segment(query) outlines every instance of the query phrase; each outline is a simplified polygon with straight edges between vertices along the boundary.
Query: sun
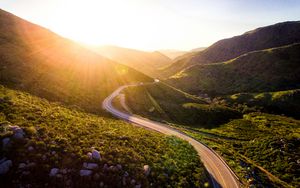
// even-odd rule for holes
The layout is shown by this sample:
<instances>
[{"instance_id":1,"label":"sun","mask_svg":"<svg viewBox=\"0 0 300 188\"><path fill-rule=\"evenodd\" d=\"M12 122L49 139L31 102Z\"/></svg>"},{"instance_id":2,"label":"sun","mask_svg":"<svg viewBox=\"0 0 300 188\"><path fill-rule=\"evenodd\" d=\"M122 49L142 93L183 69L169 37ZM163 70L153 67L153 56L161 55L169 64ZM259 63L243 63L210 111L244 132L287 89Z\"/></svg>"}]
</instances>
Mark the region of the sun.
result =
<instances>
[{"instance_id":1,"label":"sun","mask_svg":"<svg viewBox=\"0 0 300 188\"><path fill-rule=\"evenodd\" d=\"M144 19L136 15L135 3L128 1L119 1L111 0L113 1L95 0L88 0L86 1L62 1L60 6L56 10L54 17L50 20L51 24L50 24L54 31L62 35L77 41L89 44L115 44L122 43L120 44L134 43L141 38L139 35L143 35L139 31Z\"/></svg>"}]
</instances>

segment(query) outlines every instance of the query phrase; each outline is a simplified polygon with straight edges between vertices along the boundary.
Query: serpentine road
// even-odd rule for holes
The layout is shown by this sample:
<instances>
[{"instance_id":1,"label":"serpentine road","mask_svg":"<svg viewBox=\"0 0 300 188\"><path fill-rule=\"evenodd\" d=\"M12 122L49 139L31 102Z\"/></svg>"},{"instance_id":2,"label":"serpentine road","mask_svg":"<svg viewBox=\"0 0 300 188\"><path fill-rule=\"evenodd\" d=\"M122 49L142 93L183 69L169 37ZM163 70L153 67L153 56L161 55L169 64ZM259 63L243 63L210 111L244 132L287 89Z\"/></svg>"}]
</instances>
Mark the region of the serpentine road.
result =
<instances>
[{"instance_id":1,"label":"serpentine road","mask_svg":"<svg viewBox=\"0 0 300 188\"><path fill-rule=\"evenodd\" d=\"M112 106L112 100L119 95L124 88L142 85L142 83L138 84L134 84L122 86L120 87L104 100L102 106L103 108L117 117L133 123L143 127L149 128L167 135L173 135L178 137L187 141L194 147L201 159L205 167L209 173L213 184L213 187L217 188L221 187L226 188L236 188L241 186L237 178L233 172L218 154L216 154L213 150L209 148L205 145L188 136L187 135L176 130L172 128L167 125L139 117L129 114L122 112L118 110Z\"/></svg>"}]
</instances>

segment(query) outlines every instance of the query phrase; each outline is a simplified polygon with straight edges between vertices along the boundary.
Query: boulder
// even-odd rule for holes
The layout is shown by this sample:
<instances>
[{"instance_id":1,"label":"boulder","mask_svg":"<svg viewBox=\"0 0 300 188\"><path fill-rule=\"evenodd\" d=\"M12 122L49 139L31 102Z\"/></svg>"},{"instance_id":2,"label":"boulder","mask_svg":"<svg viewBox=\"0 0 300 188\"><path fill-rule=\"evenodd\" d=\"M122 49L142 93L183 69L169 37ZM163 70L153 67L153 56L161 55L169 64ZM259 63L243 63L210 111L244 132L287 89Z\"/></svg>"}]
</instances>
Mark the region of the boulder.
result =
<instances>
[{"instance_id":1,"label":"boulder","mask_svg":"<svg viewBox=\"0 0 300 188\"><path fill-rule=\"evenodd\" d=\"M101 177L100 176L97 172L96 174L94 174L93 178L95 179L93 180L97 180Z\"/></svg>"},{"instance_id":2,"label":"boulder","mask_svg":"<svg viewBox=\"0 0 300 188\"><path fill-rule=\"evenodd\" d=\"M24 163L19 163L19 164L18 168L21 169L25 168L26 166L26 164Z\"/></svg>"},{"instance_id":3,"label":"boulder","mask_svg":"<svg viewBox=\"0 0 300 188\"><path fill-rule=\"evenodd\" d=\"M67 169L62 169L59 171L63 174L67 174Z\"/></svg>"},{"instance_id":4,"label":"boulder","mask_svg":"<svg viewBox=\"0 0 300 188\"><path fill-rule=\"evenodd\" d=\"M10 138L6 137L8 138L4 138L2 141L2 145L3 149L5 149L10 146L11 142Z\"/></svg>"},{"instance_id":5,"label":"boulder","mask_svg":"<svg viewBox=\"0 0 300 188\"><path fill-rule=\"evenodd\" d=\"M59 172L59 169L57 168L52 168L50 171L49 176L54 177L52 176L56 176Z\"/></svg>"},{"instance_id":6,"label":"boulder","mask_svg":"<svg viewBox=\"0 0 300 188\"><path fill-rule=\"evenodd\" d=\"M93 148L92 154L92 158L96 160L101 160L101 157L100 152L94 149Z\"/></svg>"},{"instance_id":7,"label":"boulder","mask_svg":"<svg viewBox=\"0 0 300 188\"><path fill-rule=\"evenodd\" d=\"M109 170L108 169L108 165L106 164L104 164L103 169L105 171Z\"/></svg>"},{"instance_id":8,"label":"boulder","mask_svg":"<svg viewBox=\"0 0 300 188\"><path fill-rule=\"evenodd\" d=\"M12 161L11 160L7 160L3 162L0 164L0 175L6 174L9 170L12 165Z\"/></svg>"},{"instance_id":9,"label":"boulder","mask_svg":"<svg viewBox=\"0 0 300 188\"><path fill-rule=\"evenodd\" d=\"M25 135L25 133L22 128L21 128L18 126L9 126L10 130L12 130L14 134L13 133L13 138L16 139L23 139Z\"/></svg>"},{"instance_id":10,"label":"boulder","mask_svg":"<svg viewBox=\"0 0 300 188\"><path fill-rule=\"evenodd\" d=\"M87 162L83 163L83 166L84 168L92 170L93 169L97 169L98 168L98 164L94 163L85 163Z\"/></svg>"},{"instance_id":11,"label":"boulder","mask_svg":"<svg viewBox=\"0 0 300 188\"><path fill-rule=\"evenodd\" d=\"M27 150L29 151L33 151L34 149L34 147L33 146L29 146Z\"/></svg>"},{"instance_id":12,"label":"boulder","mask_svg":"<svg viewBox=\"0 0 300 188\"><path fill-rule=\"evenodd\" d=\"M88 176L92 175L92 171L90 170L80 170L80 176Z\"/></svg>"},{"instance_id":13,"label":"boulder","mask_svg":"<svg viewBox=\"0 0 300 188\"><path fill-rule=\"evenodd\" d=\"M89 159L92 159L92 153L90 152L88 152L87 155Z\"/></svg>"},{"instance_id":14,"label":"boulder","mask_svg":"<svg viewBox=\"0 0 300 188\"><path fill-rule=\"evenodd\" d=\"M117 166L115 166L119 169L117 170L122 170L122 165L121 164L117 164Z\"/></svg>"},{"instance_id":15,"label":"boulder","mask_svg":"<svg viewBox=\"0 0 300 188\"><path fill-rule=\"evenodd\" d=\"M144 165L143 170L144 168L144 173L147 177L149 175L151 170L149 166L150 165Z\"/></svg>"}]
</instances>

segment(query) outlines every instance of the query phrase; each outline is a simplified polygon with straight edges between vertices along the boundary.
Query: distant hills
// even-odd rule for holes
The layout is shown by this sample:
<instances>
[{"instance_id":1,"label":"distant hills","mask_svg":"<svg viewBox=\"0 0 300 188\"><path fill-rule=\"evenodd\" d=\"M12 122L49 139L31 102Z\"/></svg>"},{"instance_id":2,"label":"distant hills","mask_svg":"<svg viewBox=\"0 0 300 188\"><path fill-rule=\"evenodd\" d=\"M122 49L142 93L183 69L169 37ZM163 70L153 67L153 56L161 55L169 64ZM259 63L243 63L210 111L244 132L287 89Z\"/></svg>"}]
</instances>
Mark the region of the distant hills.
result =
<instances>
[{"instance_id":1,"label":"distant hills","mask_svg":"<svg viewBox=\"0 0 300 188\"><path fill-rule=\"evenodd\" d=\"M52 101L59 101L68 104L82 107L86 110L93 112L99 112L102 100L119 86L127 83L134 82L147 81L151 80L149 77L127 66L117 63L89 50L70 40L63 38L48 30L37 25L31 23L2 10L0 10L0 84L16 89L23 90Z\"/></svg>"},{"instance_id":2,"label":"distant hills","mask_svg":"<svg viewBox=\"0 0 300 188\"><path fill-rule=\"evenodd\" d=\"M183 57L178 59L172 64L163 71L165 76L169 76L173 75L182 70L196 64L207 64L220 62L227 61L231 59L252 51L283 46L284 45L300 42L300 21L290 21L259 28L247 32L241 35L226 39L220 40L204 50L196 53L192 53Z\"/></svg>"},{"instance_id":3,"label":"distant hills","mask_svg":"<svg viewBox=\"0 0 300 188\"><path fill-rule=\"evenodd\" d=\"M183 55L189 51L183 51L177 50L167 49L165 50L160 50L158 51L165 55L169 57L169 58L173 60L174 59L182 55Z\"/></svg>"},{"instance_id":4,"label":"distant hills","mask_svg":"<svg viewBox=\"0 0 300 188\"><path fill-rule=\"evenodd\" d=\"M135 69L143 73L152 77L159 77L158 70L159 69L167 66L171 64L171 59L160 52L158 51L152 52L148 52L132 49L115 46L102 46L100 47L94 47L93 50L101 55L111 59L118 62Z\"/></svg>"}]
</instances>

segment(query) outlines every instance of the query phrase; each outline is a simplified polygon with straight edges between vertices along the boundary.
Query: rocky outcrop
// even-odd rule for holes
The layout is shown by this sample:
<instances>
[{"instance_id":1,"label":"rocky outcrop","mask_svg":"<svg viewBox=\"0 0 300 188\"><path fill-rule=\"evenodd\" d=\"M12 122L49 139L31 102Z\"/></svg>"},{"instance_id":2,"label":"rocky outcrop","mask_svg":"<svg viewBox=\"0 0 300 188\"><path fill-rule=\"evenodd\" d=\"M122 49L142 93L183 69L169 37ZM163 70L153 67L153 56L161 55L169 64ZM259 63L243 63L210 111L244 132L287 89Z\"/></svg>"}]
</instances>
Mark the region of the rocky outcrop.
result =
<instances>
[{"instance_id":1,"label":"rocky outcrop","mask_svg":"<svg viewBox=\"0 0 300 188\"><path fill-rule=\"evenodd\" d=\"M101 157L100 152L94 149L93 148L92 154L92 158L96 160L101 160Z\"/></svg>"},{"instance_id":2,"label":"rocky outcrop","mask_svg":"<svg viewBox=\"0 0 300 188\"><path fill-rule=\"evenodd\" d=\"M80 176L88 176L92 175L93 172L90 170L80 170L79 174L80 172Z\"/></svg>"},{"instance_id":3,"label":"rocky outcrop","mask_svg":"<svg viewBox=\"0 0 300 188\"><path fill-rule=\"evenodd\" d=\"M0 175L6 174L9 170L12 165L12 161L10 160L4 160L0 165Z\"/></svg>"}]
</instances>

